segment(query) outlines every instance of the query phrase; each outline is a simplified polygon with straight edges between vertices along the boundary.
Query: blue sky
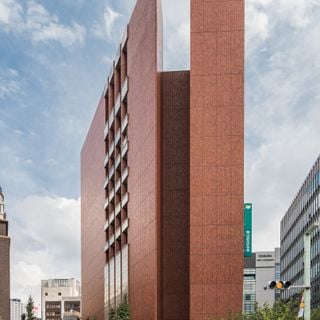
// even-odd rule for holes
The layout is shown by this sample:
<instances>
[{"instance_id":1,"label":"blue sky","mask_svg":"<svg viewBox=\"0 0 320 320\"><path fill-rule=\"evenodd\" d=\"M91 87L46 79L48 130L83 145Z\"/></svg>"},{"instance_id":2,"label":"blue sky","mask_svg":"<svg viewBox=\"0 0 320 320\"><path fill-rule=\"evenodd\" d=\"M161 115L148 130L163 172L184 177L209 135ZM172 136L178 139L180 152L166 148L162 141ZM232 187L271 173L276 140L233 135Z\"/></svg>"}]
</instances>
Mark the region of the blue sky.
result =
<instances>
[{"instance_id":1,"label":"blue sky","mask_svg":"<svg viewBox=\"0 0 320 320\"><path fill-rule=\"evenodd\" d=\"M66 0L46 1L0 0L0 184L5 192L12 244L11 270L12 274L12 296L25 300L29 292L39 299L39 287L41 278L60 277L80 277L79 188L79 158L80 150L105 82L118 43L135 1L131 0ZM254 204L254 250L268 250L279 244L279 222L320 151L320 106L320 54L320 0L246 0L246 131L245 200ZM189 67L189 43L188 30L189 0L163 0L165 45L164 58L165 69L184 69Z\"/></svg>"}]
</instances>

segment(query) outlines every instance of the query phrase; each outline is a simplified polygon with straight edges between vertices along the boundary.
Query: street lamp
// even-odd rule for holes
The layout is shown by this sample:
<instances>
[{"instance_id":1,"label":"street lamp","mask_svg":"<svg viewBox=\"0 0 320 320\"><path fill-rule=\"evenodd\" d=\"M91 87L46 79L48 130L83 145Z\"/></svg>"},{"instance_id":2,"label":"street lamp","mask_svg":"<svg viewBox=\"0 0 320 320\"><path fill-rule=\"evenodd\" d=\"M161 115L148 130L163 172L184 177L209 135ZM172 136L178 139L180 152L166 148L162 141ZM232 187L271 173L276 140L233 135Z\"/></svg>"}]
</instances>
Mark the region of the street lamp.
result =
<instances>
[{"instance_id":1,"label":"street lamp","mask_svg":"<svg viewBox=\"0 0 320 320\"><path fill-rule=\"evenodd\" d=\"M304 287L305 285L304 294L304 319L306 320L310 320L311 314L311 278L310 274L311 266L311 235L314 230L318 228L319 224L319 222L315 222L308 228L304 235Z\"/></svg>"}]
</instances>

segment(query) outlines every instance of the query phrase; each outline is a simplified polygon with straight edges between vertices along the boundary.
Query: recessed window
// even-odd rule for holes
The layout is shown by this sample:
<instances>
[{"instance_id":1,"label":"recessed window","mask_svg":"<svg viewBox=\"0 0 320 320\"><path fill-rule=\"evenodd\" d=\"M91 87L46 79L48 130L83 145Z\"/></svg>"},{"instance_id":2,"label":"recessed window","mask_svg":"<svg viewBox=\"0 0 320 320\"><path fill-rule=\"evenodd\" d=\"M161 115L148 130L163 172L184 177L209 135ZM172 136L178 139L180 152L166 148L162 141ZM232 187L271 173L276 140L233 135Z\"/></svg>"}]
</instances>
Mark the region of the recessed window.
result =
<instances>
[{"instance_id":1,"label":"recessed window","mask_svg":"<svg viewBox=\"0 0 320 320\"><path fill-rule=\"evenodd\" d=\"M58 295L61 296L61 292L59 292Z\"/></svg>"}]
</instances>

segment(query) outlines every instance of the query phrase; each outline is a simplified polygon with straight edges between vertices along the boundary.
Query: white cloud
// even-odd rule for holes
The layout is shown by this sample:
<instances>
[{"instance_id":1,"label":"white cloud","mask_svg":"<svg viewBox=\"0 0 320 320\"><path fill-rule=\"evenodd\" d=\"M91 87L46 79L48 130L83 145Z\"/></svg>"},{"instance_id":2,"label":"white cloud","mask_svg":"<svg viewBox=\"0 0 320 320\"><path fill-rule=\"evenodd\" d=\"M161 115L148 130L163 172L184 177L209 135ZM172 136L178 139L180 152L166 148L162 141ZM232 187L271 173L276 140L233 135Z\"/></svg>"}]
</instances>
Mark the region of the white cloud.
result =
<instances>
[{"instance_id":1,"label":"white cloud","mask_svg":"<svg viewBox=\"0 0 320 320\"><path fill-rule=\"evenodd\" d=\"M190 5L189 1L181 0L163 0L163 17L164 27L163 34L164 56L164 70L185 70L189 68L190 62L190 22L189 15L190 17Z\"/></svg>"},{"instance_id":2,"label":"white cloud","mask_svg":"<svg viewBox=\"0 0 320 320\"><path fill-rule=\"evenodd\" d=\"M2 26L6 31L10 30L12 28L19 28L19 27L21 23L22 22L21 17L22 8L20 4L14 0L0 0L0 27Z\"/></svg>"},{"instance_id":3,"label":"white cloud","mask_svg":"<svg viewBox=\"0 0 320 320\"><path fill-rule=\"evenodd\" d=\"M28 36L35 42L41 42L56 41L65 46L69 46L76 43L83 44L85 38L86 30L84 27L74 22L69 25L61 24L58 16L51 14L41 5L34 1L28 1L26 10L25 12L17 0L0 0L0 26L2 25L6 31L10 31L18 33L21 35Z\"/></svg>"},{"instance_id":4,"label":"white cloud","mask_svg":"<svg viewBox=\"0 0 320 320\"><path fill-rule=\"evenodd\" d=\"M296 0L281 0L279 1L274 1L273 7L278 9L278 14L284 18L294 27L302 28L307 26L311 22L313 10L320 5L320 0L310 0L306 1Z\"/></svg>"},{"instance_id":5,"label":"white cloud","mask_svg":"<svg viewBox=\"0 0 320 320\"><path fill-rule=\"evenodd\" d=\"M63 46L68 46L78 42L78 43L83 44L85 36L85 28L73 22L71 26L66 26L59 23L59 18L55 15L51 15L44 7L37 3L33 1L28 1L27 17L26 28L30 33L33 40L37 42L40 41L46 42L47 41L54 40L60 42Z\"/></svg>"},{"instance_id":6,"label":"white cloud","mask_svg":"<svg viewBox=\"0 0 320 320\"><path fill-rule=\"evenodd\" d=\"M0 69L0 99L6 98L8 96L12 94L14 94L18 92L20 88L20 85L18 73L16 70L10 68L4 69Z\"/></svg>"},{"instance_id":7,"label":"white cloud","mask_svg":"<svg viewBox=\"0 0 320 320\"><path fill-rule=\"evenodd\" d=\"M320 151L320 129L319 125L320 111L320 79L317 71L320 65L320 44L317 40L320 28L320 22L318 18L320 13L319 1L252 0L247 2L247 20L248 28L246 48L246 133L245 190L246 200L254 203L254 248L258 250L271 249L275 246L279 246L280 221L285 213ZM266 16L268 21L265 25L264 32L257 32L253 37L249 30L259 29L261 25L254 19L249 19L250 12L248 6Z\"/></svg>"},{"instance_id":8,"label":"white cloud","mask_svg":"<svg viewBox=\"0 0 320 320\"><path fill-rule=\"evenodd\" d=\"M80 280L80 200L34 196L30 196L16 202L11 212L7 214L10 224L11 246L11 266L12 296L25 300L30 293L35 297L36 302L40 303L40 285L41 279L61 277L74 277Z\"/></svg>"},{"instance_id":9,"label":"white cloud","mask_svg":"<svg viewBox=\"0 0 320 320\"><path fill-rule=\"evenodd\" d=\"M118 38L120 30L118 30L116 23L119 19L124 17L123 15L117 12L107 5L104 10L103 15L98 21L94 23L92 30L93 33L96 38L101 39L111 40L115 38Z\"/></svg>"},{"instance_id":10,"label":"white cloud","mask_svg":"<svg viewBox=\"0 0 320 320\"><path fill-rule=\"evenodd\" d=\"M107 6L105 9L104 14L104 19L106 31L108 37L111 38L114 25L116 21L120 16L121 18L121 14L115 11L110 7Z\"/></svg>"},{"instance_id":11,"label":"white cloud","mask_svg":"<svg viewBox=\"0 0 320 320\"><path fill-rule=\"evenodd\" d=\"M249 2L246 8L246 41L248 45L246 48L246 51L250 50L250 52L254 50L259 43L267 39L269 35L269 19L268 15L264 12L260 11L255 5Z\"/></svg>"},{"instance_id":12,"label":"white cloud","mask_svg":"<svg viewBox=\"0 0 320 320\"><path fill-rule=\"evenodd\" d=\"M292 28L296 29L307 28L312 21L317 18L316 10L320 5L320 0L246 0L246 54L249 56L258 49L263 50L261 46L269 37L270 33L274 33L276 29L279 33L279 27L282 26L284 33L286 28Z\"/></svg>"}]
</instances>

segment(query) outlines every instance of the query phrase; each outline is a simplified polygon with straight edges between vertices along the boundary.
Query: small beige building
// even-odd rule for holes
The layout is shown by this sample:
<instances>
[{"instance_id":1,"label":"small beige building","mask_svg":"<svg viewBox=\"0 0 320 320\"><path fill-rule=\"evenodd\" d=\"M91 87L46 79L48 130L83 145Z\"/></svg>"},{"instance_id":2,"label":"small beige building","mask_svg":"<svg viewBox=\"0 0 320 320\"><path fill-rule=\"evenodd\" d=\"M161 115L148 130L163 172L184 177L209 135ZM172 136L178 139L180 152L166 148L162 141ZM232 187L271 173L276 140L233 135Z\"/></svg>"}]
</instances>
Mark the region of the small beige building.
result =
<instances>
[{"instance_id":1,"label":"small beige building","mask_svg":"<svg viewBox=\"0 0 320 320\"><path fill-rule=\"evenodd\" d=\"M72 312L76 312L81 314L81 289L79 281L73 278L69 279L50 279L41 281L41 315L42 320L60 320L64 317L65 313Z\"/></svg>"}]
</instances>

